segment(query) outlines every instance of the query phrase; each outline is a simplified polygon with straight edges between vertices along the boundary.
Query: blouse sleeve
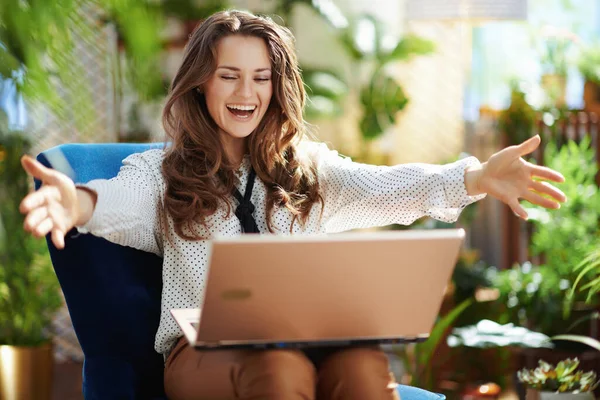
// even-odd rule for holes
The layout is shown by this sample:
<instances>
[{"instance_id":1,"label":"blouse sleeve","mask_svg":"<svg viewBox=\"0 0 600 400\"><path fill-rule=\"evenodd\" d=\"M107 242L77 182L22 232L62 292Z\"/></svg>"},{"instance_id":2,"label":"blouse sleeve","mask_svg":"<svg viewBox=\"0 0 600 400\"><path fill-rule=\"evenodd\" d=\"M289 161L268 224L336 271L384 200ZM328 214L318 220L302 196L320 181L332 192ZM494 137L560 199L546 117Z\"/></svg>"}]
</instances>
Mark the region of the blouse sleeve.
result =
<instances>
[{"instance_id":1,"label":"blouse sleeve","mask_svg":"<svg viewBox=\"0 0 600 400\"><path fill-rule=\"evenodd\" d=\"M464 179L464 172L467 167L480 164L476 157L469 157L447 165L436 165L417 163L392 166L376 166L354 162L350 159L341 156L335 151L331 151L322 143L317 152L317 165L324 202L323 218L326 232L333 233L354 229L399 224L408 225L421 217L428 216L446 222L455 222L464 207L486 196L485 195L471 196L467 195Z\"/></svg>"},{"instance_id":2,"label":"blouse sleeve","mask_svg":"<svg viewBox=\"0 0 600 400\"><path fill-rule=\"evenodd\" d=\"M97 202L91 218L86 224L77 228L80 233L90 233L121 245L135 248L162 256L162 235L160 231L160 221L159 206L161 202L163 180L160 167L163 154L162 150L150 150L143 153L134 154L126 158L117 176L109 180L102 179L93 180L82 186L97 192Z\"/></svg>"}]
</instances>

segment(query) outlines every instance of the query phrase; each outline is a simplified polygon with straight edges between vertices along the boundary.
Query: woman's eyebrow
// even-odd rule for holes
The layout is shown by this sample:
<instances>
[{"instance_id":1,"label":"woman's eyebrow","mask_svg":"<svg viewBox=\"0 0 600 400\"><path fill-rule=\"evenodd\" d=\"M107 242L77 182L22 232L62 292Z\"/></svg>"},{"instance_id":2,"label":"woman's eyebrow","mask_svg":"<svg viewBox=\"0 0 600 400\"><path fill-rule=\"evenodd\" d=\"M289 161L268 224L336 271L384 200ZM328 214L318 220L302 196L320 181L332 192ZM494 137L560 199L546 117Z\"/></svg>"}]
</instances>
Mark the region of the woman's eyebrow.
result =
<instances>
[{"instance_id":1,"label":"woman's eyebrow","mask_svg":"<svg viewBox=\"0 0 600 400\"><path fill-rule=\"evenodd\" d=\"M216 69L226 69L234 71L240 71L240 68L235 67L231 66L226 66L220 66ZM271 68L259 68L254 71L257 72L271 71Z\"/></svg>"}]
</instances>

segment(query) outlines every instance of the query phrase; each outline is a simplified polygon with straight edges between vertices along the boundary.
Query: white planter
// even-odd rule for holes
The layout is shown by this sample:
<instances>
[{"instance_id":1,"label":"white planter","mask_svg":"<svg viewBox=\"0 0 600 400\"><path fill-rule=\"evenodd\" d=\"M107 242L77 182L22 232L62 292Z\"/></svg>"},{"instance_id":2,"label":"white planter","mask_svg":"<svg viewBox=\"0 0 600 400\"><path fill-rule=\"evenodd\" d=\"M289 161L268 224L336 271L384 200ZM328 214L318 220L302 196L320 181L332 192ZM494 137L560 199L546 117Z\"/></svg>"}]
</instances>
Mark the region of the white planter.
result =
<instances>
[{"instance_id":1,"label":"white planter","mask_svg":"<svg viewBox=\"0 0 600 400\"><path fill-rule=\"evenodd\" d=\"M531 389L527 389L526 400L595 400L594 394L592 392L576 393L566 393L546 392L542 392L535 390Z\"/></svg>"}]
</instances>

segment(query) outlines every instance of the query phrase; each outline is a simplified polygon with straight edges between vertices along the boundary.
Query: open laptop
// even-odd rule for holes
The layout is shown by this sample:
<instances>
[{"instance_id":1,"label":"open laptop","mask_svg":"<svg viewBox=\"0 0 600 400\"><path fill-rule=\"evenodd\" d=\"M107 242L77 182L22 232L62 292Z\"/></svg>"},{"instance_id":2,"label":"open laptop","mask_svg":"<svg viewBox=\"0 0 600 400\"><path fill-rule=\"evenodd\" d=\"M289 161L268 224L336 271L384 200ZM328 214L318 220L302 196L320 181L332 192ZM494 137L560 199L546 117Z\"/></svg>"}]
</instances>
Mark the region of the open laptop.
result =
<instances>
[{"instance_id":1,"label":"open laptop","mask_svg":"<svg viewBox=\"0 0 600 400\"><path fill-rule=\"evenodd\" d=\"M427 338L437 317L446 287L451 277L465 233L462 229L383 231L311 236L242 235L238 237L218 239L211 242L209 268L205 298L201 309L176 309L171 312L190 344L199 349L248 348L291 348L321 346L384 344L421 341Z\"/></svg>"}]
</instances>

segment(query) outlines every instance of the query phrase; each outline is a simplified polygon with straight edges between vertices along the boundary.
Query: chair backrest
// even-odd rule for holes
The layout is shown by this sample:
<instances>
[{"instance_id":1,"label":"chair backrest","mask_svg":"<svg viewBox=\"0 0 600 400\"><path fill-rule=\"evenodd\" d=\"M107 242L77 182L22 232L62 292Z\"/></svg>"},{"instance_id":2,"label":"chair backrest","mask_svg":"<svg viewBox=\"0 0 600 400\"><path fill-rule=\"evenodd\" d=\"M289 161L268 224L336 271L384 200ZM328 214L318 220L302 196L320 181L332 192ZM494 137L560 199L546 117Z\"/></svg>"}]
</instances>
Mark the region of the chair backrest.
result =
<instances>
[{"instance_id":1,"label":"chair backrest","mask_svg":"<svg viewBox=\"0 0 600 400\"><path fill-rule=\"evenodd\" d=\"M74 230L67 234L65 250L57 250L48 239L48 245L53 265L65 297L75 331L85 356L83 372L83 391L86 399L164 399L163 378L164 365L162 356L154 351L154 340L159 321L162 283L162 259L152 254L114 244L89 234L83 235ZM71 170L62 171L69 173L76 183L82 183L101 178L107 179L116 176L124 159L130 154L164 146L158 144L66 144L48 150L38 155L38 160L46 166L62 170L68 165L61 161L67 160ZM41 184L36 181L36 189Z\"/></svg>"}]
</instances>

